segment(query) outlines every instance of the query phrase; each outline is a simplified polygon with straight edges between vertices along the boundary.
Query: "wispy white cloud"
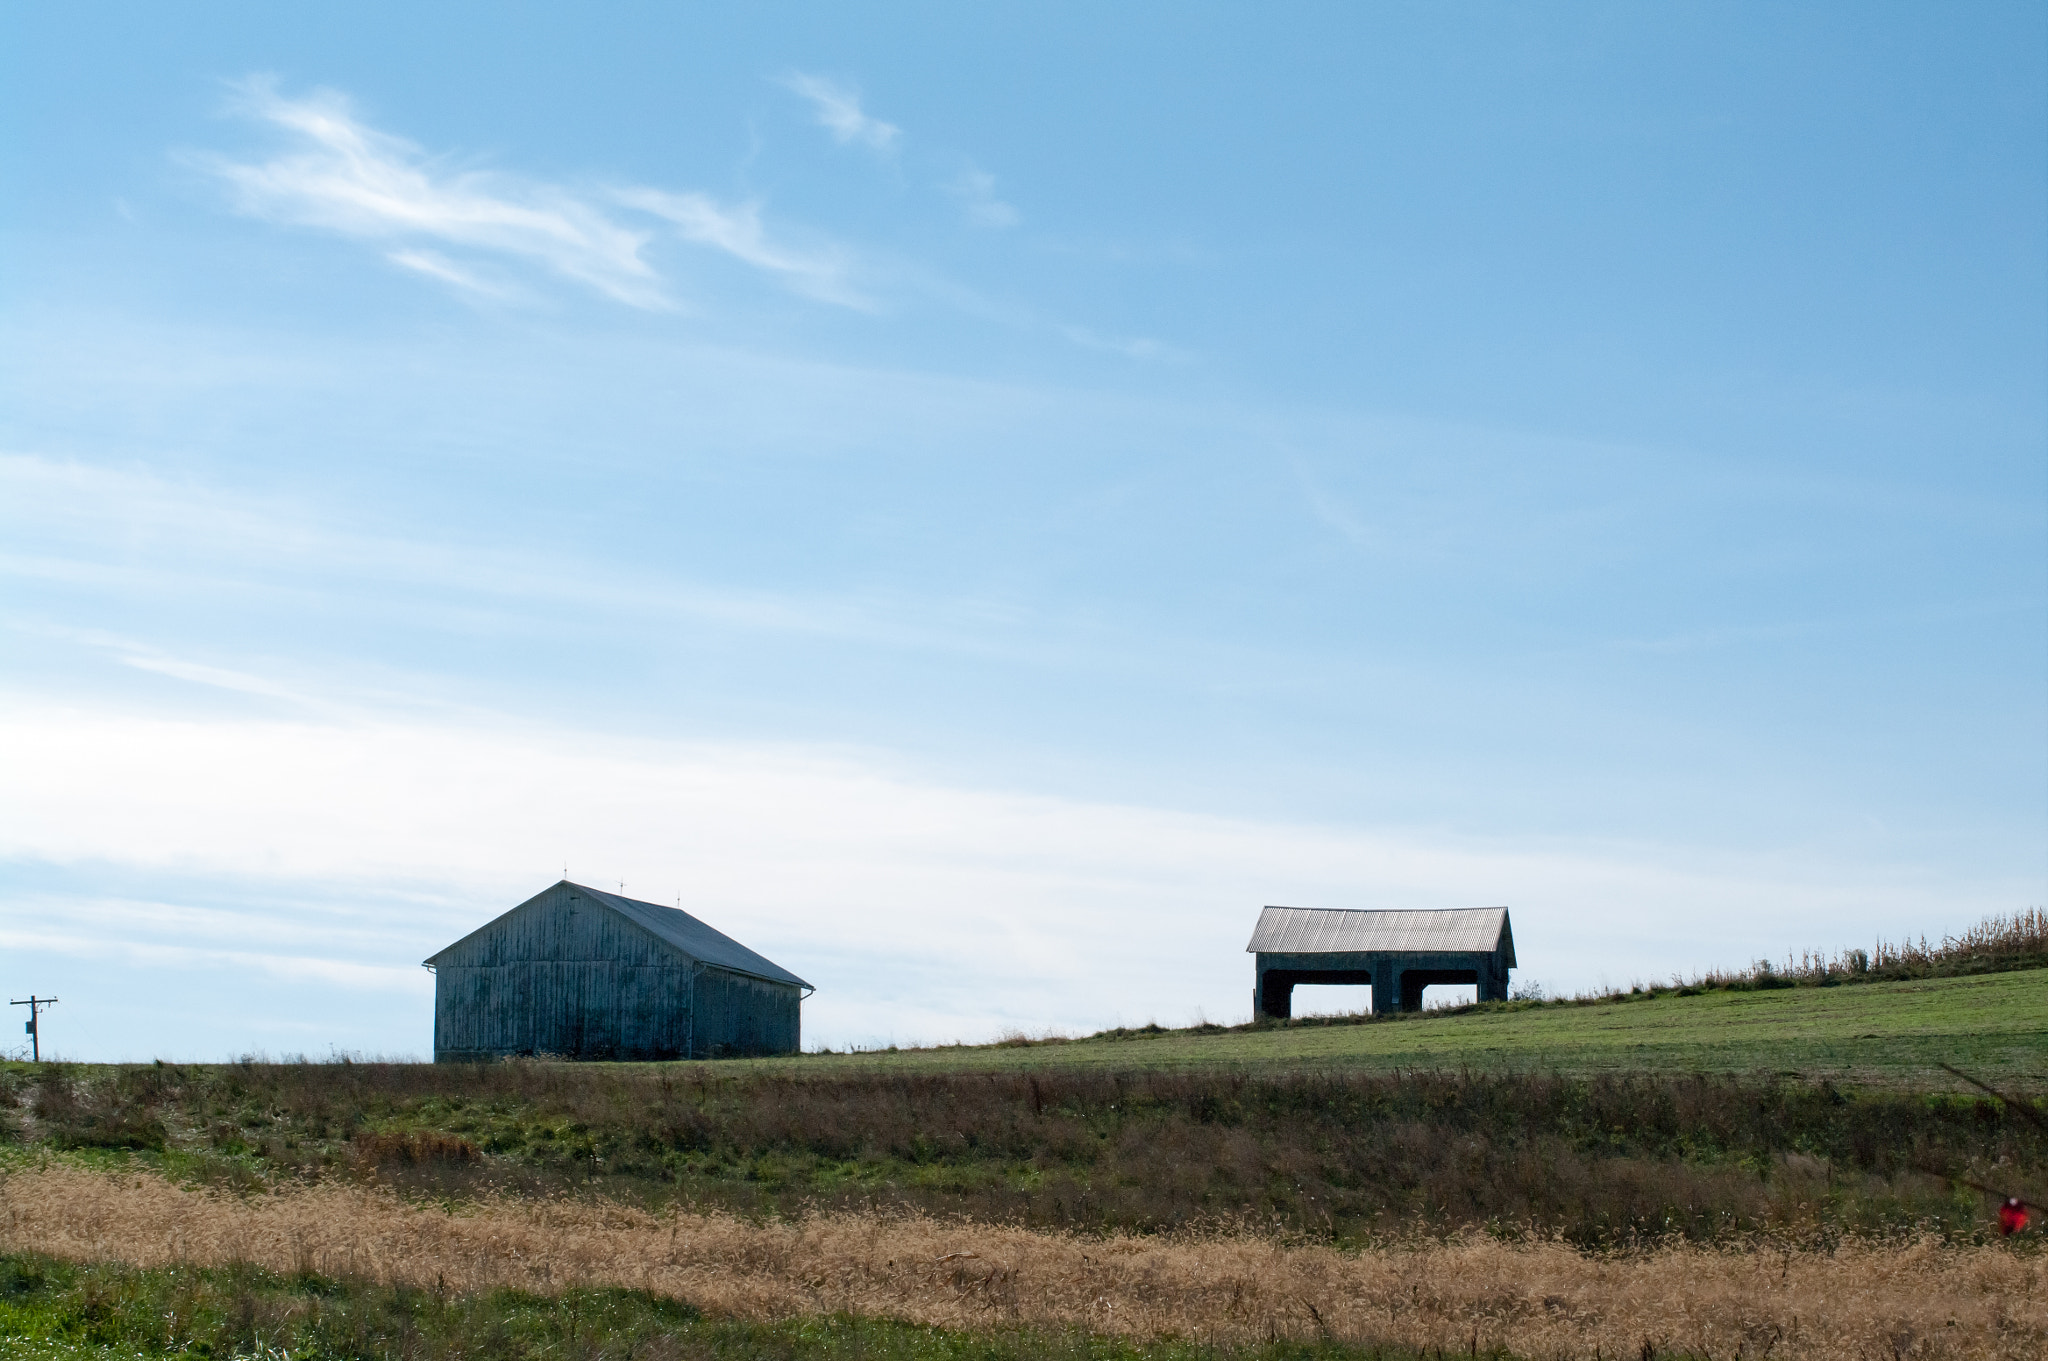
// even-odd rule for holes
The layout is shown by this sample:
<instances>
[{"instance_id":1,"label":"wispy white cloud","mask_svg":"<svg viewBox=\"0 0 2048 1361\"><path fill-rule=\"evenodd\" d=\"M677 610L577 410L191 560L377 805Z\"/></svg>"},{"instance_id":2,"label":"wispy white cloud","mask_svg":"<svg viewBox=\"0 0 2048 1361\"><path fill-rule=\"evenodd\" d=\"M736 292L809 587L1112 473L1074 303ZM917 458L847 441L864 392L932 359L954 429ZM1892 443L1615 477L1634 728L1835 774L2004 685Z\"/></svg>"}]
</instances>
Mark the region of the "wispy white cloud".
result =
<instances>
[{"instance_id":1,"label":"wispy white cloud","mask_svg":"<svg viewBox=\"0 0 2048 1361\"><path fill-rule=\"evenodd\" d=\"M268 79L252 79L237 86L236 110L290 135L295 145L269 159L245 161L210 153L190 154L187 161L228 184L242 213L395 244L386 257L401 267L475 294L503 297L513 292L470 259L451 258L447 250L522 261L583 284L628 306L657 310L671 305L668 282L646 256L660 229L620 217L620 208L650 214L673 227L681 240L723 252L817 299L856 307L869 304L846 284L843 251L799 251L772 243L757 204L725 205L703 194L644 188L575 190L502 172L450 169L408 140L378 130L361 121L344 95L327 90L296 98L283 96Z\"/></svg>"},{"instance_id":2,"label":"wispy white cloud","mask_svg":"<svg viewBox=\"0 0 2048 1361\"><path fill-rule=\"evenodd\" d=\"M1062 325L1058 330L1071 343L1087 348L1139 360L1184 361L1190 357L1186 351L1159 341L1143 337L1120 337L1101 334L1089 328L1077 325Z\"/></svg>"},{"instance_id":3,"label":"wispy white cloud","mask_svg":"<svg viewBox=\"0 0 2048 1361\"><path fill-rule=\"evenodd\" d=\"M619 203L670 221L687 241L718 249L750 265L781 276L798 291L817 299L865 309L873 304L846 283L843 252L834 251L807 253L772 243L767 236L757 204L724 205L700 193L676 193L648 188L633 188L614 192Z\"/></svg>"},{"instance_id":4,"label":"wispy white cloud","mask_svg":"<svg viewBox=\"0 0 2048 1361\"><path fill-rule=\"evenodd\" d=\"M1371 547L1378 537L1348 503L1330 492L1304 461L1296 460L1293 469L1303 491L1310 512L1313 517L1358 547Z\"/></svg>"},{"instance_id":5,"label":"wispy white cloud","mask_svg":"<svg viewBox=\"0 0 2048 1361\"><path fill-rule=\"evenodd\" d=\"M759 201L727 202L704 192L639 185L567 187L503 172L455 168L410 141L372 127L360 118L345 95L327 90L290 98L264 77L238 85L234 109L287 135L291 145L269 158L244 160L216 153L188 153L185 160L228 185L240 212L386 244L385 259L400 268L480 298L516 299L526 292L507 263L537 266L634 308L671 308L671 282L648 256L651 246L665 237L721 253L814 300L866 311L879 310L874 296L854 283L855 261L843 246L771 231ZM822 77L793 72L781 82L813 103L820 123L840 141L887 151L901 130L862 111L856 91ZM1017 226L1020 212L998 194L996 177L969 161L944 186L970 223L995 230ZM1140 360L1185 359L1184 353L1150 338L1108 336L1082 326L1054 327L1071 343Z\"/></svg>"},{"instance_id":6,"label":"wispy white cloud","mask_svg":"<svg viewBox=\"0 0 2048 1361\"><path fill-rule=\"evenodd\" d=\"M864 112L857 91L828 78L792 71L781 79L784 87L810 101L818 122L841 144L860 144L878 152L891 151L901 134L901 129Z\"/></svg>"},{"instance_id":7,"label":"wispy white cloud","mask_svg":"<svg viewBox=\"0 0 2048 1361\"><path fill-rule=\"evenodd\" d=\"M813 1039L985 1037L1007 1026L1088 1028L1124 1019L1243 1016L1250 983L1242 944L1261 901L1430 906L1511 902L1528 976L1574 985L1747 960L1752 953L1837 943L1845 918L1882 932L1946 927L2024 899L2025 883L1869 867L1703 858L1640 844L1543 844L1240 818L961 786L919 776L883 754L774 745L662 741L490 719L431 721L364 711L342 720L282 720L213 714L156 717L16 692L0 708L0 862L121 867L134 880L262 875L244 899L201 912L174 893L149 906L76 903L56 934L134 939L175 969L206 963L166 952L187 949L291 978L331 958L335 983L364 990L419 984L413 962L569 869L584 882L626 882L638 897L682 903L822 986L804 1021ZM441 886L412 917L338 922L320 899L376 901L406 886ZM64 949L63 941L29 941L19 921L0 931L0 947ZM271 925L238 932L232 917L261 910ZM277 922L277 901L309 904L293 922Z\"/></svg>"},{"instance_id":8,"label":"wispy white cloud","mask_svg":"<svg viewBox=\"0 0 2048 1361\"><path fill-rule=\"evenodd\" d=\"M252 79L238 87L237 109L294 136L297 146L268 160L247 163L212 154L190 158L233 188L239 209L253 216L307 225L367 239L425 240L532 261L633 307L659 307L667 304L660 278L642 254L651 234L616 221L587 201L561 188L506 175L474 171L444 172L412 142L371 128L357 118L344 95L323 90L302 98L285 98L268 80ZM419 270L435 258L415 252L397 262ZM427 271L448 279L452 267L445 265Z\"/></svg>"},{"instance_id":9,"label":"wispy white cloud","mask_svg":"<svg viewBox=\"0 0 2048 1361\"><path fill-rule=\"evenodd\" d=\"M858 638L895 646L988 650L1012 621L988 603L969 598L938 602L847 594L793 594L612 571L564 557L540 562L530 552L396 537L321 518L293 503L161 480L147 473L106 469L0 452L0 519L10 531L30 519L48 539L41 552L0 552L0 579L55 581L128 591L294 598L343 578L357 589L393 591L421 609L545 611L562 608L648 619L684 620L742 631L823 638ZM247 676L170 657L137 640L107 632L6 620L5 625L106 650L131 667L217 688L311 704L305 693L265 689ZM107 562L108 542L152 543L158 558L146 568Z\"/></svg>"},{"instance_id":10,"label":"wispy white cloud","mask_svg":"<svg viewBox=\"0 0 2048 1361\"><path fill-rule=\"evenodd\" d=\"M404 249L388 253L387 258L397 265L442 281L464 290L491 297L505 297L506 290L496 285L485 282L476 273L457 264L437 252L421 249Z\"/></svg>"},{"instance_id":11,"label":"wispy white cloud","mask_svg":"<svg viewBox=\"0 0 2048 1361\"><path fill-rule=\"evenodd\" d=\"M198 684L255 696L296 700L301 697L289 689L260 676L230 668L217 667L166 654L157 649L130 644L119 649L121 661L134 668Z\"/></svg>"},{"instance_id":12,"label":"wispy white cloud","mask_svg":"<svg viewBox=\"0 0 2048 1361\"><path fill-rule=\"evenodd\" d=\"M1021 217L1014 206L998 197L996 193L996 177L970 164L947 185L948 191L959 202L968 221L979 226L1002 229L1016 226Z\"/></svg>"},{"instance_id":13,"label":"wispy white cloud","mask_svg":"<svg viewBox=\"0 0 2048 1361\"><path fill-rule=\"evenodd\" d=\"M0 928L0 946L19 952L47 952L106 962L111 955L155 971L184 970L211 964L258 970L284 981L334 984L352 991L426 992L432 983L417 967L386 963L362 963L335 958L321 928L302 930L294 944L308 953L227 948L224 944L195 945L182 933L171 939L187 914L173 905L150 904L148 913L118 914L127 920L105 920L118 915L91 911L97 905L58 899L40 906L45 917L71 918L54 928ZM234 920L231 939L246 939L259 914L249 913Z\"/></svg>"}]
</instances>

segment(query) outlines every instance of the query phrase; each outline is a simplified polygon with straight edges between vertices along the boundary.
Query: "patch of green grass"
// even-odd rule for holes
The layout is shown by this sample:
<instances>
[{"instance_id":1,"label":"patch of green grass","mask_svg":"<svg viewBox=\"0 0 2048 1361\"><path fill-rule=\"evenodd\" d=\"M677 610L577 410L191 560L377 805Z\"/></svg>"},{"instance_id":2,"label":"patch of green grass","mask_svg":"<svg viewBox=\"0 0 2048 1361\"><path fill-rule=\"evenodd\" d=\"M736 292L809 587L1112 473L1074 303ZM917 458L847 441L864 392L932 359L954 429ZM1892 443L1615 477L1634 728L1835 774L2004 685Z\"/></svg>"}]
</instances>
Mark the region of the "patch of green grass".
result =
<instances>
[{"instance_id":1,"label":"patch of green grass","mask_svg":"<svg viewBox=\"0 0 2048 1361\"><path fill-rule=\"evenodd\" d=\"M1261 1070L1294 1067L1382 1072L1417 1070L1588 1073L1774 1073L1859 1086L1946 1090L1963 1087L1938 1067L1944 1061L1987 1080L2048 1080L2048 969L1965 977L1773 990L1624 994L1587 1003L1512 1004L1343 1024L1281 1024L1266 1028L1130 1031L1062 1043L943 1048L729 1061L720 1068L765 1071L1025 1071L1063 1068L1176 1069L1216 1066Z\"/></svg>"},{"instance_id":2,"label":"patch of green grass","mask_svg":"<svg viewBox=\"0 0 2048 1361\"><path fill-rule=\"evenodd\" d=\"M1388 1361L1421 1361L1408 1349L1288 1343L1229 1349L1180 1340L1134 1341L1072 1331L1010 1327L965 1332L848 1315L819 1315L761 1324L707 1317L685 1301L624 1289L573 1290L552 1298L508 1290L463 1296L305 1275L286 1277L248 1267L138 1269L112 1264L80 1265L34 1254L0 1255L0 1357L8 1361L144 1361L170 1357L275 1361L712 1361L759 1357L772 1361L1028 1361L1037 1357L1084 1361L1343 1361L1371 1356Z\"/></svg>"}]
</instances>

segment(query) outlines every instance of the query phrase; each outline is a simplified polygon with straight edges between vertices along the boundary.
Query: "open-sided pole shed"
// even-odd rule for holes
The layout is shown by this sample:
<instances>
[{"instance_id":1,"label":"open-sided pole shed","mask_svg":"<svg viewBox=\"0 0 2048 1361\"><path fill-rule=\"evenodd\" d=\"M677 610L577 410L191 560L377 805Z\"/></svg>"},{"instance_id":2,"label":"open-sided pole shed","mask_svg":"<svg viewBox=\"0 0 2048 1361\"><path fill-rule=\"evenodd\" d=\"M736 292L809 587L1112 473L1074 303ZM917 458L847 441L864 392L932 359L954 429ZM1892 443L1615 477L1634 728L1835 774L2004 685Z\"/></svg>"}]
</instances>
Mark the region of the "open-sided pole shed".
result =
<instances>
[{"instance_id":1,"label":"open-sided pole shed","mask_svg":"<svg viewBox=\"0 0 2048 1361\"><path fill-rule=\"evenodd\" d=\"M1508 973L1516 964L1507 907L1424 910L1344 910L1265 906L1247 950L1255 955L1254 1016L1290 1017L1292 991L1297 984L1362 984L1371 987L1374 1014L1420 1010L1425 986L1476 983L1479 1001L1508 999Z\"/></svg>"}]
</instances>

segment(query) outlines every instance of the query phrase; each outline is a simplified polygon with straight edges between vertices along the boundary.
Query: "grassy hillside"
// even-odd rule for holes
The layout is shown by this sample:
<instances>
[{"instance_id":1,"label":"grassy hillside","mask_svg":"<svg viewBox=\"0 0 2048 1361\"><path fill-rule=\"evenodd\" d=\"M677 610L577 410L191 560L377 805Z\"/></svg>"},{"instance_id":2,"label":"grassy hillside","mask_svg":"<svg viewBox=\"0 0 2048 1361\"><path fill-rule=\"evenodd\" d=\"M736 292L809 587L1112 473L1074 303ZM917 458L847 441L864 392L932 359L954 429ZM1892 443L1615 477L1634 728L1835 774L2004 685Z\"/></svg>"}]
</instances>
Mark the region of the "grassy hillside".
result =
<instances>
[{"instance_id":1,"label":"grassy hillside","mask_svg":"<svg viewBox=\"0 0 2048 1361\"><path fill-rule=\"evenodd\" d=\"M245 1355L348 1358L863 1357L1341 1358L1472 1353L1653 1355L1882 1354L1900 1337L1941 1336L1957 1355L2034 1355L2044 1322L2016 1323L2006 1303L1959 1320L1957 1301L2035 1299L2040 1272L2031 1234L2002 1241L1980 1183L2048 1202L2048 1126L1938 1070L1951 1061L2041 1105L2048 1082L2048 970L1836 986L1758 986L1363 1021L1120 1033L1062 1042L713 1063L0 1065L0 1208L17 1240L0 1259L0 1361ZM184 1192L135 1170L193 1185L278 1192L255 1197Z\"/></svg>"},{"instance_id":2,"label":"grassy hillside","mask_svg":"<svg viewBox=\"0 0 2048 1361\"><path fill-rule=\"evenodd\" d=\"M256 1064L0 1070L0 1135L20 1147L137 1160L185 1176L242 1185L362 1177L461 1199L491 1187L784 1213L808 1207L896 1206L1053 1227L1149 1230L1221 1218L1342 1241L1385 1232L1528 1223L1592 1244L1671 1235L1702 1241L1759 1229L1915 1227L1968 1236L1986 1229L1981 1197L1940 1174L1965 1175L2048 1200L2048 1133L1935 1068L1943 1060L2038 1097L2048 1076L2048 970L1964 978L1601 1001L1356 1023L1116 1035L1062 1043L696 1064Z\"/></svg>"},{"instance_id":3,"label":"grassy hillside","mask_svg":"<svg viewBox=\"0 0 2048 1361\"><path fill-rule=\"evenodd\" d=\"M1945 1061L1991 1080L2048 1081L2048 969L1846 986L1622 995L1582 1004L1516 1005L1335 1024L1310 1021L1263 1028L1115 1032L1082 1040L751 1061L746 1066L766 1071L816 1071L821 1063L849 1071L1034 1071L1076 1067L1171 1069L1217 1066L1263 1070L1306 1067L1371 1072L1464 1068L1486 1072L1639 1073L1773 1073L1852 1084L1939 1090L1960 1086L1937 1066Z\"/></svg>"}]
</instances>

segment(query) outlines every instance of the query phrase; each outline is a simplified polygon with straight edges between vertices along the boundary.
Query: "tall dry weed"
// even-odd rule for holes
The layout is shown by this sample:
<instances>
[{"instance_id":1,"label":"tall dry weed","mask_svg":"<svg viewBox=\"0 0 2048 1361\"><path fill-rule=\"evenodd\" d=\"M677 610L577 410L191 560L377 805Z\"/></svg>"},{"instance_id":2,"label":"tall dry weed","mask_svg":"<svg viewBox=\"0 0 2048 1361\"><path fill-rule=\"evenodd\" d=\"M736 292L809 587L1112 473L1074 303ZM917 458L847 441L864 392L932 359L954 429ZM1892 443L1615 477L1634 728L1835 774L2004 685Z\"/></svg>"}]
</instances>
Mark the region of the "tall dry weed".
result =
<instances>
[{"instance_id":1,"label":"tall dry weed","mask_svg":"<svg viewBox=\"0 0 2048 1361\"><path fill-rule=\"evenodd\" d=\"M1809 950L1787 957L1783 965L1761 958L1744 970L1709 970L1690 981L1674 979L1676 985L1708 988L1739 989L1959 975L2048 966L2048 909L2030 908L2007 914L1993 914L1961 932L1931 943L1924 937L1897 941L1877 940L1873 950L1851 949L1835 952Z\"/></svg>"},{"instance_id":2,"label":"tall dry weed","mask_svg":"<svg viewBox=\"0 0 2048 1361\"><path fill-rule=\"evenodd\" d=\"M1589 1255L1553 1240L1510 1242L1474 1236L1349 1253L1254 1235L1084 1236L907 1215L846 1214L758 1224L727 1215L658 1214L602 1202L492 1200L459 1210L407 1203L386 1190L330 1183L250 1198L52 1164L0 1179L0 1234L10 1248L144 1265L254 1263L262 1266L462 1291L512 1286L546 1292L593 1284L640 1288L685 1299L712 1312L759 1320L840 1311L956 1328L1017 1323L1142 1337L1176 1335L1225 1344L1279 1338L1382 1342L1463 1354L1500 1348L1522 1356L1776 1356L1848 1361L1877 1357L2036 1359L2048 1353L2048 1259L2023 1247L1850 1239L1826 1251L1765 1244L1707 1247L1675 1244L1627 1254Z\"/></svg>"}]
</instances>

